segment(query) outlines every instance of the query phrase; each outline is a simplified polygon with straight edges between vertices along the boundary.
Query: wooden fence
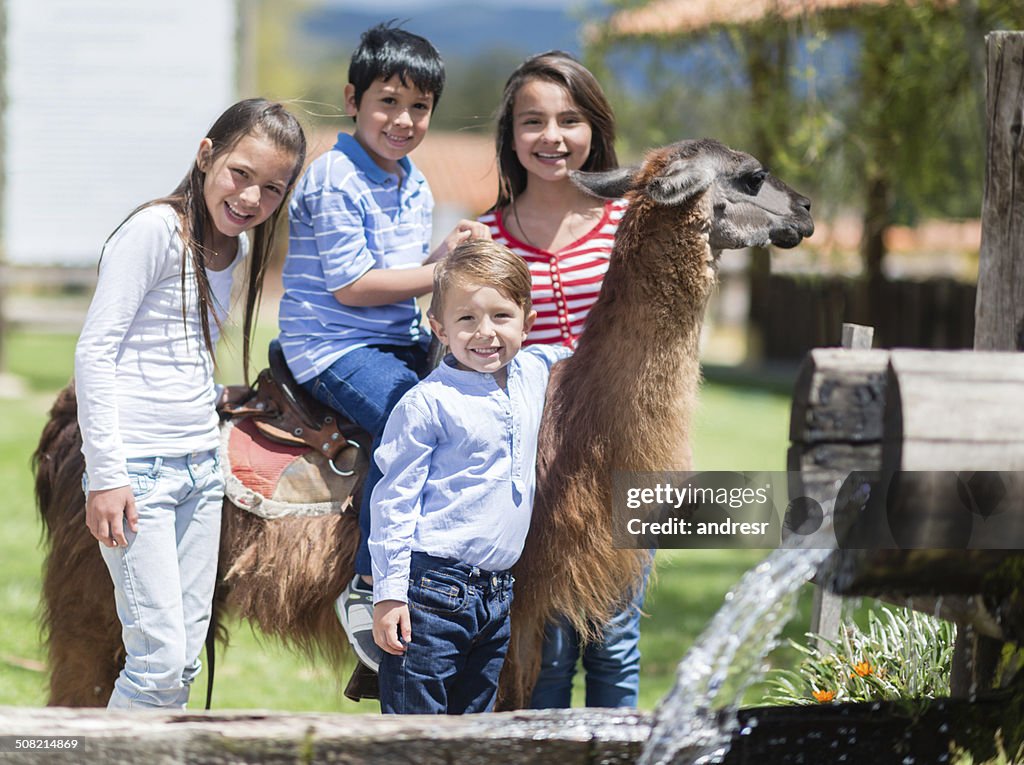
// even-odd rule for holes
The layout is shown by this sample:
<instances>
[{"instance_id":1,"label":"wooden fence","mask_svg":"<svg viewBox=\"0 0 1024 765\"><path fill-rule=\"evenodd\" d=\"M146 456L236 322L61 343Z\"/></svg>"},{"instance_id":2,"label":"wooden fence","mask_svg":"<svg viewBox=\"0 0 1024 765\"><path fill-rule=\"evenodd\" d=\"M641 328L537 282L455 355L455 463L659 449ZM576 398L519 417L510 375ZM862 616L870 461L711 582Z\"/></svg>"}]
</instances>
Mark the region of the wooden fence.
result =
<instances>
[{"instance_id":1,"label":"wooden fence","mask_svg":"<svg viewBox=\"0 0 1024 765\"><path fill-rule=\"evenodd\" d=\"M889 348L900 347L934 349L952 349L971 348L974 343L975 285L944 278L921 281L886 281L880 285L875 305L869 310L863 285L855 279L833 276L775 275L771 277L759 305L752 306L751 319L760 335L763 358L770 360L799 360L812 348L837 345L843 322L867 324L875 328L874 347Z\"/></svg>"}]
</instances>

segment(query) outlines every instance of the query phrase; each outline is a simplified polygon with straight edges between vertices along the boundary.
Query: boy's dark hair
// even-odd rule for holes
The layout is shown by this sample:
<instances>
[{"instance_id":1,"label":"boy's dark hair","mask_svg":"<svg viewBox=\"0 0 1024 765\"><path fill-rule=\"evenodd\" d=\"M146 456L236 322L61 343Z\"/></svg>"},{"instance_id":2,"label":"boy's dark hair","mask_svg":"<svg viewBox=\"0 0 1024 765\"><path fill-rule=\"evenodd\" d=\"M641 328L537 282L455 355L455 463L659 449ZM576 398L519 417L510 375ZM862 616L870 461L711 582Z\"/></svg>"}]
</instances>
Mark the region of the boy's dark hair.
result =
<instances>
[{"instance_id":1,"label":"boy's dark hair","mask_svg":"<svg viewBox=\"0 0 1024 765\"><path fill-rule=\"evenodd\" d=\"M470 239L460 244L445 258L438 262L434 272L433 289L430 313L439 320L447 292L453 284L464 285L468 284L491 286L522 308L525 314L529 314L532 307L532 286L530 272L524 260L506 247L489 239Z\"/></svg>"},{"instance_id":2,"label":"boy's dark hair","mask_svg":"<svg viewBox=\"0 0 1024 765\"><path fill-rule=\"evenodd\" d=\"M348 73L349 83L353 85L356 106L360 106L362 95L376 79L386 81L397 74L402 84L408 87L410 83L422 91L433 95L433 106L438 105L445 83L445 73L444 62L435 47L425 38L402 29L395 25L393 20L370 28L362 34L360 44L351 57Z\"/></svg>"}]
</instances>

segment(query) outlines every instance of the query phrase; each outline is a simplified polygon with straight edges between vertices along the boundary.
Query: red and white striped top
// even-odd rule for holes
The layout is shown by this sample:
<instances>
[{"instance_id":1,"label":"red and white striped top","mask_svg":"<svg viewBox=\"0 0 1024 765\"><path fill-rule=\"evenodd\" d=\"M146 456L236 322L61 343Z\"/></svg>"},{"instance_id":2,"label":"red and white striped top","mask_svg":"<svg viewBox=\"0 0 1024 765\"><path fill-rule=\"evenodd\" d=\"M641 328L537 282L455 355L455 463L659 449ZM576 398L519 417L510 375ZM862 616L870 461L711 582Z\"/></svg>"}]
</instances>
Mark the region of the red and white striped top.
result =
<instances>
[{"instance_id":1,"label":"red and white striped top","mask_svg":"<svg viewBox=\"0 0 1024 765\"><path fill-rule=\"evenodd\" d=\"M616 232L627 205L625 199L607 201L600 221L583 237L554 253L538 249L513 237L506 229L500 212L492 211L481 215L478 220L489 227L492 239L524 258L531 274L533 307L537 312L537 319L524 344L558 344L573 347L582 331L586 317L599 294L604 275L607 270Z\"/></svg>"}]
</instances>

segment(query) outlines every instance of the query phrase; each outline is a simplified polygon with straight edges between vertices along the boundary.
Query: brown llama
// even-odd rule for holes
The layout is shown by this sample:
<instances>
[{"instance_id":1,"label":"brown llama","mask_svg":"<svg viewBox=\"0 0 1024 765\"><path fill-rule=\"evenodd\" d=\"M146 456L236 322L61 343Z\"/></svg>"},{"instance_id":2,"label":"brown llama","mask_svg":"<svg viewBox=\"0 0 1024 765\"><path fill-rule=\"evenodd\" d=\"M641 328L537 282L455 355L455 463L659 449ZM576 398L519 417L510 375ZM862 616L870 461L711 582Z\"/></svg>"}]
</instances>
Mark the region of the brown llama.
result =
<instances>
[{"instance_id":1,"label":"brown llama","mask_svg":"<svg viewBox=\"0 0 1024 765\"><path fill-rule=\"evenodd\" d=\"M565 613L585 636L594 634L594 625L613 613L640 578L646 551L614 549L611 536L611 472L685 470L691 467L688 439L699 380L698 345L706 302L714 284L720 250L754 246L793 247L813 232L809 201L766 172L755 158L710 140L686 141L651 151L639 167L575 176L580 185L601 197L625 197L631 202L621 224L601 296L590 312L575 355L556 366L549 388L539 447L537 496L530 534L516 573L512 644L500 687L502 707L525 707L535 679L544 624L556 613ZM83 467L71 388L60 394L36 453L37 495L50 545L45 571L43 624L49 650L51 704L96 705L106 702L119 666L120 639L109 581L93 539L85 527L80 478ZM337 657L346 647L331 605L351 575L356 536L354 514L265 521L226 503L218 604L311 656Z\"/></svg>"},{"instance_id":2,"label":"brown llama","mask_svg":"<svg viewBox=\"0 0 1024 765\"><path fill-rule=\"evenodd\" d=\"M640 583L647 550L617 549L612 544L611 484L613 471L691 470L690 424L700 378L698 352L705 307L715 282L720 251L769 244L791 248L813 232L809 201L766 172L755 158L710 140L686 141L649 152L642 166L599 173L576 173L575 181L593 194L607 198L627 197L630 207L621 222L600 297L591 310L575 353L555 368L548 389L539 442L537 495L527 545L517 567L513 606L513 642L502 679L502 708L526 706L539 666L540 648L545 623L557 613L565 614L584 638L595 637L595 624L617 612L629 591Z\"/></svg>"}]
</instances>

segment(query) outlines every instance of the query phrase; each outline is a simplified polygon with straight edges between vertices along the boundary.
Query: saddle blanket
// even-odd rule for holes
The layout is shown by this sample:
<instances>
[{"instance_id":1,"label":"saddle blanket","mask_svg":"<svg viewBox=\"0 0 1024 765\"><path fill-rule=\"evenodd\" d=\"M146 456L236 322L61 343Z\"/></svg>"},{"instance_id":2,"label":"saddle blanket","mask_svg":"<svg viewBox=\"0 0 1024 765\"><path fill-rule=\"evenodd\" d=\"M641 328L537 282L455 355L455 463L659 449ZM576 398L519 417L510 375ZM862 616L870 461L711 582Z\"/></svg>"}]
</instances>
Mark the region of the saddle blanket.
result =
<instances>
[{"instance_id":1,"label":"saddle blanket","mask_svg":"<svg viewBox=\"0 0 1024 765\"><path fill-rule=\"evenodd\" d=\"M356 448L348 461L352 464L351 475L339 475L328 463L328 459L308 446L289 445L270 440L258 430L251 417L225 421L221 425L221 457L228 499L238 507L267 519L291 516L307 516L344 513L351 508L354 494L365 473L366 460Z\"/></svg>"}]
</instances>

